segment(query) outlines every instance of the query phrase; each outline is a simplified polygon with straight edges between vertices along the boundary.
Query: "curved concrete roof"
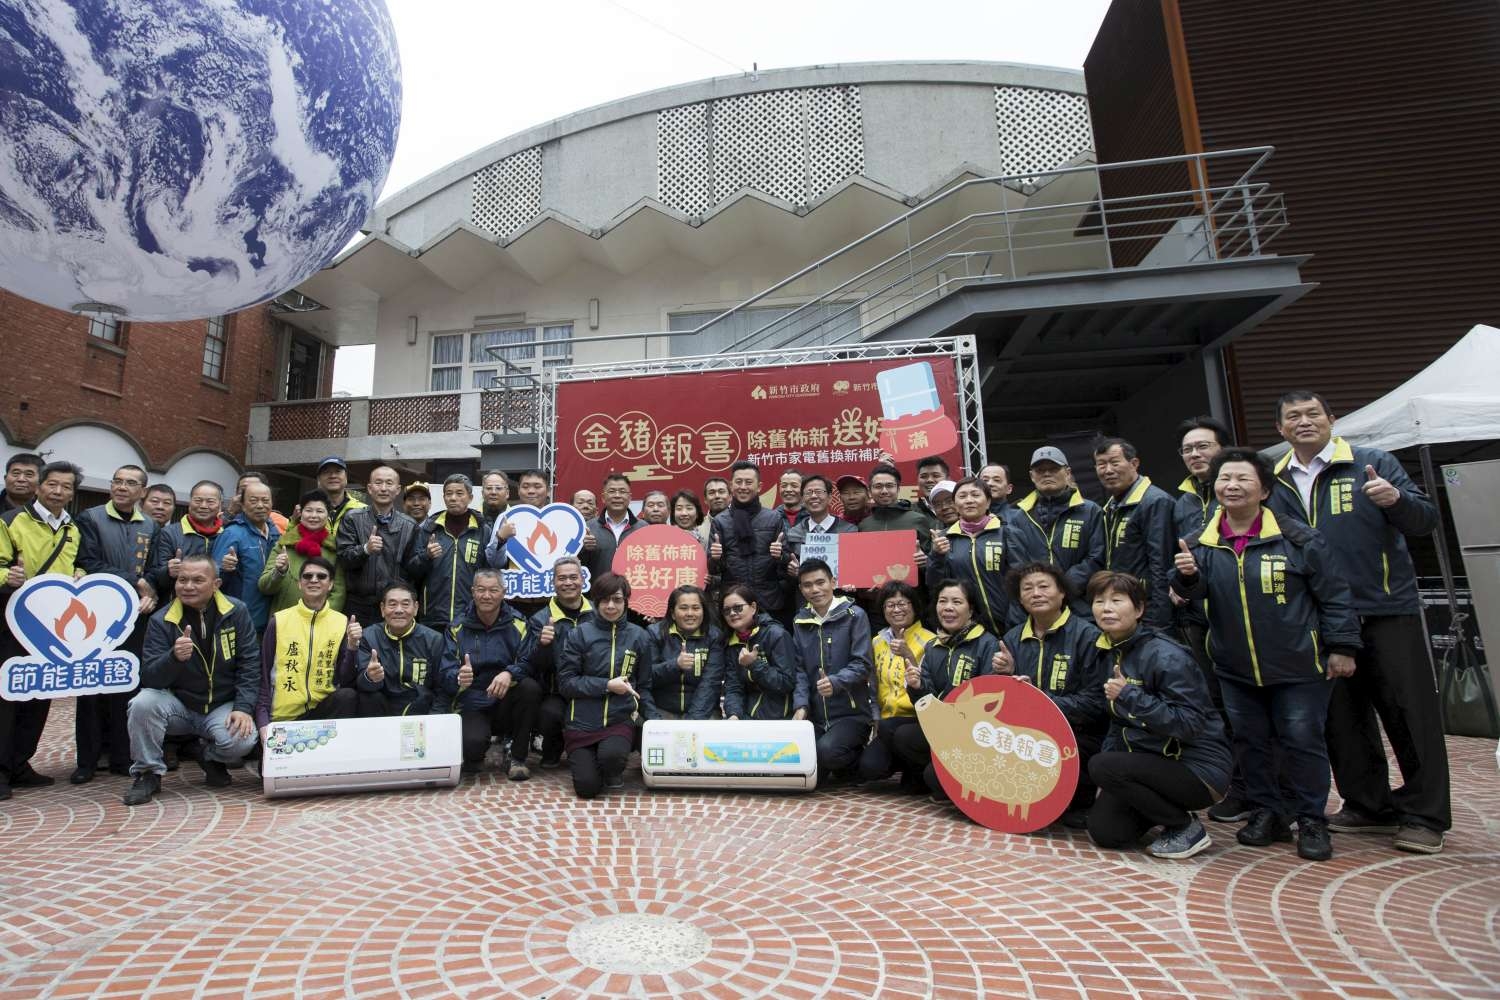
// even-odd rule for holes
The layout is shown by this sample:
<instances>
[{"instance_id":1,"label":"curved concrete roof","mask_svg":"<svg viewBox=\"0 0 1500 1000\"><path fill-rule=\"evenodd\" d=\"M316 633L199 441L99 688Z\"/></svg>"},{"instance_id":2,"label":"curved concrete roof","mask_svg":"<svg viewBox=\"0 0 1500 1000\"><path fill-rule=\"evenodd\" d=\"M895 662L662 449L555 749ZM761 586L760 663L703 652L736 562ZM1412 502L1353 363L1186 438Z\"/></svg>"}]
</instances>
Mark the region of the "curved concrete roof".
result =
<instances>
[{"instance_id":1,"label":"curved concrete roof","mask_svg":"<svg viewBox=\"0 0 1500 1000\"><path fill-rule=\"evenodd\" d=\"M443 167L374 206L365 228L377 232L386 228L388 219L497 161L528 148L615 121L705 101L753 93L797 88L880 83L947 83L1021 86L1085 94L1084 74L1079 70L1014 63L973 61L902 61L833 64L770 70L719 77L662 88L584 109L511 135L479 149Z\"/></svg>"}]
</instances>

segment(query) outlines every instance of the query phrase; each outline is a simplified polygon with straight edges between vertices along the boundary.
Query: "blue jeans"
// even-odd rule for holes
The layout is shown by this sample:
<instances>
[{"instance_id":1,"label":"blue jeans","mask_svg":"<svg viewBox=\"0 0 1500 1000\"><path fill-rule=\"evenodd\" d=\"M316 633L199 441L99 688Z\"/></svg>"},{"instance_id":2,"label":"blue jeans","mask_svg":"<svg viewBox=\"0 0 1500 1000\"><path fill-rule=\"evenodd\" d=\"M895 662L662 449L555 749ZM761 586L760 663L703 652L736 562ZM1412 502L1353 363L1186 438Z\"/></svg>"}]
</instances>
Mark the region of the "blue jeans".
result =
<instances>
[{"instance_id":1,"label":"blue jeans","mask_svg":"<svg viewBox=\"0 0 1500 1000\"><path fill-rule=\"evenodd\" d=\"M233 737L227 729L228 718L234 709L231 703L221 705L206 714L189 710L167 689L142 688L135 696L128 707L128 728L132 758L131 775L151 772L162 776L167 770L162 751L165 736L192 735L204 740L203 758L229 764L238 763L255 744L258 737L254 732L244 737Z\"/></svg>"},{"instance_id":2,"label":"blue jeans","mask_svg":"<svg viewBox=\"0 0 1500 1000\"><path fill-rule=\"evenodd\" d=\"M1326 680L1255 686L1223 674L1219 677L1225 711L1231 723L1237 757L1242 769L1247 798L1254 807L1270 809L1286 819L1299 817L1324 818L1332 778L1324 732L1333 684ZM1278 759L1282 787L1278 785Z\"/></svg>"}]
</instances>

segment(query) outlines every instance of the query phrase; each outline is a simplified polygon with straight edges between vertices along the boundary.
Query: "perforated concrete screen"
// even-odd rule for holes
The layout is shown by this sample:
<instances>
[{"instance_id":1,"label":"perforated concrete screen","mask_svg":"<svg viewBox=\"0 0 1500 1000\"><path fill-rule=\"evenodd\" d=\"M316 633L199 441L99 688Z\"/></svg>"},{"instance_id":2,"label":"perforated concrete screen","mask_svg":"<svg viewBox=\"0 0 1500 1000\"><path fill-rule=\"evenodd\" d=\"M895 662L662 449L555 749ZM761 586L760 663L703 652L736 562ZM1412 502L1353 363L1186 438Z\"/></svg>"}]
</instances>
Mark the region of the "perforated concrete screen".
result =
<instances>
[{"instance_id":1,"label":"perforated concrete screen","mask_svg":"<svg viewBox=\"0 0 1500 1000\"><path fill-rule=\"evenodd\" d=\"M471 217L475 226L507 239L533 220L541 212L541 147L535 146L510 155L473 175Z\"/></svg>"},{"instance_id":2,"label":"perforated concrete screen","mask_svg":"<svg viewBox=\"0 0 1500 1000\"><path fill-rule=\"evenodd\" d=\"M745 187L803 206L848 177L864 170L863 126L859 86L848 86L790 89L742 95L665 110L658 115L658 188L660 201L690 215L699 215Z\"/></svg>"},{"instance_id":3,"label":"perforated concrete screen","mask_svg":"<svg viewBox=\"0 0 1500 1000\"><path fill-rule=\"evenodd\" d=\"M1094 147L1087 100L1084 95L1027 87L995 86L995 107L1003 176L1019 175L1034 183L1037 173L1055 168L1067 162L1080 152Z\"/></svg>"}]
</instances>

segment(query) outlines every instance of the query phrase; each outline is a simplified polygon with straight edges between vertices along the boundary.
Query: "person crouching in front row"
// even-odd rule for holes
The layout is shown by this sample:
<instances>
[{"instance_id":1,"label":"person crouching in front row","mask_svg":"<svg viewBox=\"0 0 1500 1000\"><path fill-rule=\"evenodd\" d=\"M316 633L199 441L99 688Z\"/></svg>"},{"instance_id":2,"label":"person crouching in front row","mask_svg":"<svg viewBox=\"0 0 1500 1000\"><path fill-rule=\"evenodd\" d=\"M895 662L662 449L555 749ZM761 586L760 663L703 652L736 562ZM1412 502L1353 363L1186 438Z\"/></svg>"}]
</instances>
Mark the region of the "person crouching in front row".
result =
<instances>
[{"instance_id":1,"label":"person crouching in front row","mask_svg":"<svg viewBox=\"0 0 1500 1000\"><path fill-rule=\"evenodd\" d=\"M707 622L707 597L699 586L685 585L672 590L667 603L667 617L646 629L652 641L652 701L658 718L705 720L719 717L724 675L724 649L721 633Z\"/></svg>"},{"instance_id":2,"label":"person crouching in front row","mask_svg":"<svg viewBox=\"0 0 1500 1000\"><path fill-rule=\"evenodd\" d=\"M655 718L650 686L651 642L645 630L627 620L626 613L631 587L624 577L609 572L593 580L590 590L595 613L582 619L569 634L557 659L557 680L560 693L568 699L564 741L576 795L587 800L596 797L603 789L623 787L622 775L632 744L636 719Z\"/></svg>"},{"instance_id":3,"label":"person crouching in front row","mask_svg":"<svg viewBox=\"0 0 1500 1000\"><path fill-rule=\"evenodd\" d=\"M328 605L335 572L333 563L320 555L303 560L298 572L299 599L295 605L273 613L268 623L261 648L261 683L255 712L256 724L263 737L271 722L352 718L357 715L358 697L354 684L357 649L362 637L362 626Z\"/></svg>"},{"instance_id":4,"label":"person crouching in front row","mask_svg":"<svg viewBox=\"0 0 1500 1000\"><path fill-rule=\"evenodd\" d=\"M794 691L794 718L810 718L814 725L819 768L823 777L851 777L869 737L872 714L868 680L873 658L870 627L866 613L847 596L835 595L833 576L827 562L812 557L798 566L798 585L805 602L794 618L793 640L801 662Z\"/></svg>"},{"instance_id":5,"label":"person crouching in front row","mask_svg":"<svg viewBox=\"0 0 1500 1000\"><path fill-rule=\"evenodd\" d=\"M507 775L511 781L523 781L531 777L526 764L542 692L537 682L526 675L522 656L527 630L526 618L505 602L505 585L500 571L488 567L473 571L470 605L462 612L452 633L457 644L451 661L443 670L437 712L450 711L455 705L462 719L463 768L466 773L478 773L494 734L512 740Z\"/></svg>"},{"instance_id":6,"label":"person crouching in front row","mask_svg":"<svg viewBox=\"0 0 1500 1000\"><path fill-rule=\"evenodd\" d=\"M355 686L358 693L358 715L363 718L373 717L426 715L433 711L438 701L439 677L450 664L456 669L447 641L441 634L416 622L418 608L414 586L394 582L385 588L378 603L382 621L380 626L363 630L359 647Z\"/></svg>"},{"instance_id":7,"label":"person crouching in front row","mask_svg":"<svg viewBox=\"0 0 1500 1000\"><path fill-rule=\"evenodd\" d=\"M210 556L200 553L183 557L174 581L175 599L155 613L148 622L141 661L141 688L126 709L134 782L122 799L129 807L146 803L160 790L160 779L167 769L162 746L167 735L195 735L206 743L200 761L207 787L226 787L231 781L226 765L237 763L255 744L256 732L252 716L260 688L259 646L250 613L242 602L220 594L217 567Z\"/></svg>"}]
</instances>

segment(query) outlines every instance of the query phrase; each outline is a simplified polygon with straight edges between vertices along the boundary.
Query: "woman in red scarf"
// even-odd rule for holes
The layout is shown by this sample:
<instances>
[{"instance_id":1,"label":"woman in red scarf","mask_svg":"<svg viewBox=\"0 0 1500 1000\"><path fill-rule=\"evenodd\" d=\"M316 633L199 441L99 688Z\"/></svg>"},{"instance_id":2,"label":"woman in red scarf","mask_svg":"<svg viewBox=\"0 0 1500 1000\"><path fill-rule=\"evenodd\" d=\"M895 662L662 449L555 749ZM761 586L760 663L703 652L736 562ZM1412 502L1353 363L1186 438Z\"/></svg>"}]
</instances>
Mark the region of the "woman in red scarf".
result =
<instances>
[{"instance_id":1,"label":"woman in red scarf","mask_svg":"<svg viewBox=\"0 0 1500 1000\"><path fill-rule=\"evenodd\" d=\"M259 591L271 597L271 614L292 606L300 600L298 581L301 566L309 558L320 555L337 565L334 537L329 526L329 498L322 490L314 490L301 497L298 521L289 526L276 545L258 582ZM341 612L344 603L345 581L342 566L336 571L327 606Z\"/></svg>"}]
</instances>

